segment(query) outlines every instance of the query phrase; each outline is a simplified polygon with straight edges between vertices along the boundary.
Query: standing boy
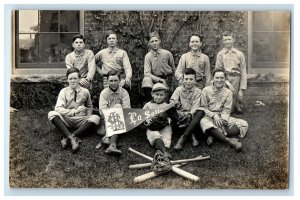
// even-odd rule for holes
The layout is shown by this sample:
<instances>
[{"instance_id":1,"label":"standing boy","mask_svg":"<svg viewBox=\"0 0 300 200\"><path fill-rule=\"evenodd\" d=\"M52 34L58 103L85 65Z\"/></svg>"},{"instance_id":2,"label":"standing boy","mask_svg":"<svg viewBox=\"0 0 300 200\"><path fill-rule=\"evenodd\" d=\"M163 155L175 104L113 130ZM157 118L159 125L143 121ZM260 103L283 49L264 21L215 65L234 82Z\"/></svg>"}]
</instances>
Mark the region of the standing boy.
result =
<instances>
[{"instance_id":1,"label":"standing boy","mask_svg":"<svg viewBox=\"0 0 300 200\"><path fill-rule=\"evenodd\" d=\"M196 71L192 68L184 68L183 73L182 86L178 86L171 97L170 102L180 103L176 111L180 114L180 119L179 123L182 125L186 125L187 127L184 133L179 139L174 147L177 150L181 150L185 141L190 134L192 137L192 145L197 147L198 142L194 134L196 132L202 132L200 128L199 123L202 118L205 114L203 111L199 109L200 105L201 89L195 86L196 82Z\"/></svg>"},{"instance_id":2,"label":"standing boy","mask_svg":"<svg viewBox=\"0 0 300 200\"><path fill-rule=\"evenodd\" d=\"M207 141L208 145L212 144L214 137L221 141L233 147L239 152L242 148L242 143L238 139L234 138L230 138L226 137L238 134L242 138L246 135L248 128L248 123L244 120L230 117L231 108L232 104L232 92L225 87L225 72L223 68L216 68L213 73L213 84L204 88L202 91L201 99L200 103L203 108L205 112L205 116L201 120L200 124L204 134L206 134L209 136ZM222 131L223 126L227 132Z\"/></svg>"},{"instance_id":3,"label":"standing boy","mask_svg":"<svg viewBox=\"0 0 300 200\"><path fill-rule=\"evenodd\" d=\"M120 85L120 79L121 81L120 75L116 70L112 70L107 73L108 79L108 87L103 90L100 94L99 103L99 109L104 110L102 109L117 108L130 108L130 100L128 92L123 88ZM103 143L109 144L109 146L105 151L105 153L110 153L121 154L122 152L121 150L117 149L117 145L118 135L116 134L109 138L105 136L103 140Z\"/></svg>"},{"instance_id":4,"label":"standing boy","mask_svg":"<svg viewBox=\"0 0 300 200\"><path fill-rule=\"evenodd\" d=\"M238 114L242 114L243 113L242 102L243 98L243 94L247 86L246 61L245 63L245 61L244 54L240 51L236 49L233 47L234 39L234 35L231 33L226 31L222 34L224 47L217 55L216 63L215 67L218 68L224 68L226 73L226 76L228 80L233 87L234 88L233 97L233 102L232 111L234 111Z\"/></svg>"},{"instance_id":5,"label":"standing boy","mask_svg":"<svg viewBox=\"0 0 300 200\"><path fill-rule=\"evenodd\" d=\"M76 34L75 36L74 34L72 41L72 45L74 49L74 51L68 54L65 59L66 67L69 69L73 67L74 67L78 69L80 74L80 82L79 82L81 86L89 89L91 87L91 83L95 74L96 68L94 53L90 50L85 49L85 38L80 34Z\"/></svg>"},{"instance_id":6,"label":"standing boy","mask_svg":"<svg viewBox=\"0 0 300 200\"><path fill-rule=\"evenodd\" d=\"M128 92L129 91L131 87L132 69L127 53L123 50L118 48L117 43L118 45L118 39L117 35L114 31L110 30L106 33L106 38L108 46L109 47L100 51L95 55L96 63L100 62L100 68L97 68L97 71L104 77L103 82L104 87L107 87L107 83L106 79L110 70L115 70L119 73L121 78L120 82L120 86L125 88Z\"/></svg>"},{"instance_id":7,"label":"standing boy","mask_svg":"<svg viewBox=\"0 0 300 200\"><path fill-rule=\"evenodd\" d=\"M64 137L61 141L62 146L65 150L70 142L73 153L77 150L79 146L79 141L77 137L81 136L86 133L91 128L99 125L100 119L98 115L92 115L92 104L90 94L88 90L84 88L79 85L80 81L80 71L76 68L72 67L67 70L67 79L69 86L61 90L59 94L55 108L55 111L50 111L48 114L48 118L55 126L60 132L64 134ZM72 134L69 129L76 129Z\"/></svg>"},{"instance_id":8,"label":"standing boy","mask_svg":"<svg viewBox=\"0 0 300 200\"><path fill-rule=\"evenodd\" d=\"M145 95L145 99L147 103L149 101L153 98L151 94L152 88L155 83L162 83L166 85L167 87L171 88L172 83L173 71L175 71L175 66L173 57L172 53L160 47L161 41L158 33L154 32L153 32L149 34L148 45L150 49L150 51L146 54L144 64L144 78L142 83L142 87L144 91Z\"/></svg>"},{"instance_id":9,"label":"standing boy","mask_svg":"<svg viewBox=\"0 0 300 200\"><path fill-rule=\"evenodd\" d=\"M175 75L180 84L183 80L183 70L187 68L193 68L196 72L196 86L202 90L204 87L210 84L211 75L209 57L201 52L202 43L202 39L200 35L196 34L192 34L189 38L189 42L190 52L183 54L181 57L176 70Z\"/></svg>"}]
</instances>

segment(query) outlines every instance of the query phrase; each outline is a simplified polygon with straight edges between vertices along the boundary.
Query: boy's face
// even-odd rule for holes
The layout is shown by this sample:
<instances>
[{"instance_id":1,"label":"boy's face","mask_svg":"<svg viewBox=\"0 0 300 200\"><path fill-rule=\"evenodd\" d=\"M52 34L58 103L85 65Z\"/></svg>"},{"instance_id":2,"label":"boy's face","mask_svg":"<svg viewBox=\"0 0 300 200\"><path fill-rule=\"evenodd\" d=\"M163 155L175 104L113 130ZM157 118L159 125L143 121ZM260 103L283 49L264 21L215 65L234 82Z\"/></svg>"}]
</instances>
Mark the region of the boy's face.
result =
<instances>
[{"instance_id":1,"label":"boy's face","mask_svg":"<svg viewBox=\"0 0 300 200\"><path fill-rule=\"evenodd\" d=\"M76 72L72 72L74 73L69 74L67 80L69 84L69 86L73 89L77 88L79 84L80 78L79 79L79 74Z\"/></svg>"},{"instance_id":2,"label":"boy's face","mask_svg":"<svg viewBox=\"0 0 300 200\"><path fill-rule=\"evenodd\" d=\"M117 38L116 34L110 34L107 38L107 43L109 46L110 47L115 47L116 46L118 41Z\"/></svg>"},{"instance_id":3,"label":"boy's face","mask_svg":"<svg viewBox=\"0 0 300 200\"><path fill-rule=\"evenodd\" d=\"M108 79L108 84L111 89L116 90L119 86L120 80L118 76L119 75L115 75L113 76L109 76Z\"/></svg>"},{"instance_id":4,"label":"boy's face","mask_svg":"<svg viewBox=\"0 0 300 200\"><path fill-rule=\"evenodd\" d=\"M152 97L154 102L159 103L161 103L165 100L166 96L166 92L163 90L157 90L159 91L152 92Z\"/></svg>"},{"instance_id":5,"label":"boy's face","mask_svg":"<svg viewBox=\"0 0 300 200\"><path fill-rule=\"evenodd\" d=\"M77 38L72 44L73 47L75 51L79 51L79 52L83 50L85 48L85 44L83 40L84 39Z\"/></svg>"},{"instance_id":6,"label":"boy's face","mask_svg":"<svg viewBox=\"0 0 300 200\"><path fill-rule=\"evenodd\" d=\"M158 50L160 48L160 44L161 42L159 38L157 37L151 37L148 44L150 49L154 50Z\"/></svg>"},{"instance_id":7,"label":"boy's face","mask_svg":"<svg viewBox=\"0 0 300 200\"><path fill-rule=\"evenodd\" d=\"M232 48L233 46L234 40L233 36L223 36L223 43L225 48Z\"/></svg>"},{"instance_id":8,"label":"boy's face","mask_svg":"<svg viewBox=\"0 0 300 200\"><path fill-rule=\"evenodd\" d=\"M201 48L202 44L199 37L197 36L193 36L190 38L189 47L192 49L190 50L197 51Z\"/></svg>"},{"instance_id":9,"label":"boy's face","mask_svg":"<svg viewBox=\"0 0 300 200\"><path fill-rule=\"evenodd\" d=\"M222 88L224 86L225 80L225 74L222 72L216 72L213 78L214 87L215 86L218 88Z\"/></svg>"},{"instance_id":10,"label":"boy's face","mask_svg":"<svg viewBox=\"0 0 300 200\"><path fill-rule=\"evenodd\" d=\"M193 74L184 74L183 79L183 85L186 89L190 89L194 87L196 82L195 75Z\"/></svg>"}]
</instances>

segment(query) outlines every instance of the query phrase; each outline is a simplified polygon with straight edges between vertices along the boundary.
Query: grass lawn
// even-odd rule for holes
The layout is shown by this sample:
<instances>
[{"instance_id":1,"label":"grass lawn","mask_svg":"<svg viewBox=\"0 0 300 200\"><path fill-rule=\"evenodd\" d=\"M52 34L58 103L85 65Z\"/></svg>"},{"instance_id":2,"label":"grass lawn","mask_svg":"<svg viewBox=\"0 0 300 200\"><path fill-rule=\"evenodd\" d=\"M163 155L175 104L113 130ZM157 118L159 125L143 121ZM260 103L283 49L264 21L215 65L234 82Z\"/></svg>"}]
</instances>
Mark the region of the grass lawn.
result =
<instances>
[{"instance_id":1,"label":"grass lawn","mask_svg":"<svg viewBox=\"0 0 300 200\"><path fill-rule=\"evenodd\" d=\"M187 164L183 169L201 177L200 182L193 182L183 178L172 172L142 183L133 183L133 177L149 172L149 169L128 169L129 164L143 163L148 161L126 150L131 147L150 156L155 152L146 139L145 131L141 129L136 129L119 137L119 146L123 151L122 157L117 157L106 155L103 148L95 149L101 137L93 133L82 139L80 150L74 155L68 150L63 150L60 145L60 136L47 120L47 114L50 108L46 108L38 110L19 110L19 112L11 113L10 120L10 186L14 188L106 188L189 188L194 189L209 188L272 189L284 189L288 187L288 143L289 138L288 134L287 105L283 104L267 104L266 107L259 107L247 106L245 114L238 116L248 121L250 127L247 135L243 140L243 151L239 153L222 143L215 142L212 147L207 147L205 139L200 137L200 146L192 147L190 142L187 142L183 151L177 152L172 149L180 134L175 131L172 142L171 152L175 160L195 157L199 155L210 155L211 159Z\"/></svg>"}]
</instances>

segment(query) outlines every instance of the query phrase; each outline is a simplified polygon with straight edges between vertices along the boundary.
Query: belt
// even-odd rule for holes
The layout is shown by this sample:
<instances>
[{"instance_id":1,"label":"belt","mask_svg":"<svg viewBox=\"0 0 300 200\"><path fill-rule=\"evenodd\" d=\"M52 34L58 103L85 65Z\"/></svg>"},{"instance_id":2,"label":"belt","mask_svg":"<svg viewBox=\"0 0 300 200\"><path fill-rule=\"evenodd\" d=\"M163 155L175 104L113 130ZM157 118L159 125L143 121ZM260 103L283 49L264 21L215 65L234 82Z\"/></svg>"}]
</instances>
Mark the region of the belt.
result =
<instances>
[{"instance_id":1,"label":"belt","mask_svg":"<svg viewBox=\"0 0 300 200\"><path fill-rule=\"evenodd\" d=\"M235 72L233 73L227 73L227 76L236 77L240 76L240 73Z\"/></svg>"}]
</instances>

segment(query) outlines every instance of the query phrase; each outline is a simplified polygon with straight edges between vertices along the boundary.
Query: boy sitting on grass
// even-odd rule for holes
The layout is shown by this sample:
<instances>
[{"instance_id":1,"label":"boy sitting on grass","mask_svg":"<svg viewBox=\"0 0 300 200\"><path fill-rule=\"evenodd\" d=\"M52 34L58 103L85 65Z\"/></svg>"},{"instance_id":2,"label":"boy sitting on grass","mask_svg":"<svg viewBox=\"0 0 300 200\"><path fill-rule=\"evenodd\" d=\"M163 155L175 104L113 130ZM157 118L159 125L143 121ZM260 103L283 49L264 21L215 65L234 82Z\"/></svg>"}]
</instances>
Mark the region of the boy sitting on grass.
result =
<instances>
[{"instance_id":1,"label":"boy sitting on grass","mask_svg":"<svg viewBox=\"0 0 300 200\"><path fill-rule=\"evenodd\" d=\"M108 86L110 86L106 88L100 93L99 102L99 107L102 111L102 109L117 108L131 108L129 95L126 89L122 88L120 85L121 78L119 73L115 70L110 70L107 75L108 77ZM105 151L105 153L120 154L123 152L117 148L117 144L118 136L116 133L114 136L108 137L105 136L103 139L103 143L105 144L109 144L109 146ZM102 123L100 128L100 130L102 126L104 130L104 123ZM102 115L101 111L99 115Z\"/></svg>"},{"instance_id":2,"label":"boy sitting on grass","mask_svg":"<svg viewBox=\"0 0 300 200\"><path fill-rule=\"evenodd\" d=\"M98 115L92 115L92 104L90 94L88 89L81 87L80 84L81 77L78 68L72 67L67 70L67 79L69 86L62 89L59 94L55 108L55 111L50 111L48 114L48 118L60 132L64 134L64 136L61 142L63 148L66 149L69 143L71 144L73 153L78 150L79 146L79 140L77 137L87 133L91 128L99 125L100 119ZM76 129L72 134L69 129L73 129Z\"/></svg>"},{"instance_id":3,"label":"boy sitting on grass","mask_svg":"<svg viewBox=\"0 0 300 200\"><path fill-rule=\"evenodd\" d=\"M178 86L171 97L170 102L174 102L177 103L177 111L180 117L178 123L180 127L187 127L182 135L179 139L174 147L177 150L181 150L185 141L189 135L191 135L192 141L192 146L197 146L199 143L196 138L194 134L195 132L200 133L202 132L200 126L200 121L205 114L203 110L200 110L200 104L201 90L196 85L196 71L192 68L187 68L183 70L182 86Z\"/></svg>"},{"instance_id":4,"label":"boy sitting on grass","mask_svg":"<svg viewBox=\"0 0 300 200\"><path fill-rule=\"evenodd\" d=\"M172 127L169 123L168 115L164 112L159 114L152 118L150 118L145 121L145 125L147 126L147 138L150 143L150 144L154 146L156 150L160 150L164 153L166 157L171 158L171 153L167 152L167 148L169 148L171 144L172 131ZM152 96L152 100L144 105L143 109L154 109L163 108L169 105L165 102L165 100L167 93L167 86L161 83L156 83L153 87L151 92ZM154 117L155 119L160 121L160 125L154 125Z\"/></svg>"}]
</instances>

